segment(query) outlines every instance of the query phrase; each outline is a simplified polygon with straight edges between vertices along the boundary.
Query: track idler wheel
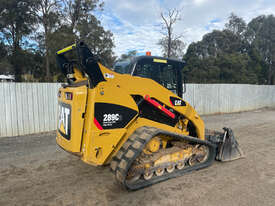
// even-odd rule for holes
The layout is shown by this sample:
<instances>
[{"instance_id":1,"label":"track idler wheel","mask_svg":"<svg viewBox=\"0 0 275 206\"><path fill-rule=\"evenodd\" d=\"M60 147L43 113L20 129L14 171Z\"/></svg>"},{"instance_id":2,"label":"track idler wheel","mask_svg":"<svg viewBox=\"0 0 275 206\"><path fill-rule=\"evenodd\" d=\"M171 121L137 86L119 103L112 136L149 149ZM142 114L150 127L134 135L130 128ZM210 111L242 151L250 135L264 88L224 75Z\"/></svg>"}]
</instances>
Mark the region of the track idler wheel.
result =
<instances>
[{"instance_id":1,"label":"track idler wheel","mask_svg":"<svg viewBox=\"0 0 275 206\"><path fill-rule=\"evenodd\" d=\"M173 165L171 165L167 167L166 170L168 173L172 173L175 169L175 166Z\"/></svg>"},{"instance_id":2,"label":"track idler wheel","mask_svg":"<svg viewBox=\"0 0 275 206\"><path fill-rule=\"evenodd\" d=\"M181 170L185 167L185 163L183 162L178 162L176 166L177 169Z\"/></svg>"},{"instance_id":3,"label":"track idler wheel","mask_svg":"<svg viewBox=\"0 0 275 206\"><path fill-rule=\"evenodd\" d=\"M190 157L188 161L188 164L191 166L193 166L197 163L196 156L194 155Z\"/></svg>"},{"instance_id":4,"label":"track idler wheel","mask_svg":"<svg viewBox=\"0 0 275 206\"><path fill-rule=\"evenodd\" d=\"M191 166L193 166L198 163L202 163L206 161L208 157L209 153L209 149L205 145L201 145L196 148L197 151L189 158L188 163Z\"/></svg>"},{"instance_id":5,"label":"track idler wheel","mask_svg":"<svg viewBox=\"0 0 275 206\"><path fill-rule=\"evenodd\" d=\"M155 172L156 176L162 176L163 175L165 171L164 168L158 168Z\"/></svg>"},{"instance_id":6,"label":"track idler wheel","mask_svg":"<svg viewBox=\"0 0 275 206\"><path fill-rule=\"evenodd\" d=\"M149 180L153 177L154 173L152 172L146 172L143 174L143 178L146 180Z\"/></svg>"}]
</instances>

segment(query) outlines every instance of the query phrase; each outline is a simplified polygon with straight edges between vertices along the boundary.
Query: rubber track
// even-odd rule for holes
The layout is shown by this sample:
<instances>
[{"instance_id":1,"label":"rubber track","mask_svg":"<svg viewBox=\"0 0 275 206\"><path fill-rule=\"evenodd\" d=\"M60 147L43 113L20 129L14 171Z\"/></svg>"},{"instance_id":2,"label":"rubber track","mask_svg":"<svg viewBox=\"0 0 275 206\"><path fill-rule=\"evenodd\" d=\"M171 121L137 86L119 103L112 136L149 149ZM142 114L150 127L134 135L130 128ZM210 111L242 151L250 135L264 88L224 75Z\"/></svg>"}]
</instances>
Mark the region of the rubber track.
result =
<instances>
[{"instance_id":1,"label":"rubber track","mask_svg":"<svg viewBox=\"0 0 275 206\"><path fill-rule=\"evenodd\" d=\"M210 166L215 159L217 149L216 145L206 140L202 140L193 137L181 135L174 133L151 127L141 127L136 130L128 139L121 148L113 159L111 163L111 169L115 176L118 182L126 188L130 190L137 190L174 177L182 176L185 173L200 169ZM205 162L191 166L187 166L185 169L179 170L176 169L173 173L166 173L162 176L153 176L150 180L146 180L140 179L130 185L126 180L126 176L131 166L134 161L141 153L146 144L155 136L160 135L160 134L167 135L171 136L177 139L187 140L187 141L200 144L205 145L209 147L209 154L208 158Z\"/></svg>"}]
</instances>

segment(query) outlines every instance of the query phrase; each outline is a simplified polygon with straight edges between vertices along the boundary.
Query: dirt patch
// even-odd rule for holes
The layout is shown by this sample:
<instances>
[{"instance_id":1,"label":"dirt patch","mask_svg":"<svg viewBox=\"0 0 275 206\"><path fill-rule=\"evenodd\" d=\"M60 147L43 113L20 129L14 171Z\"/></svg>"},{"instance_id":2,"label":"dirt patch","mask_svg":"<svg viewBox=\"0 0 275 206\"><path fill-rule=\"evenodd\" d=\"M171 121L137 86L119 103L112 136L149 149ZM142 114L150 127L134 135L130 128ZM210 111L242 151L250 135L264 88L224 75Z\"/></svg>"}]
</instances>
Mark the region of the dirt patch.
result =
<instances>
[{"instance_id":1,"label":"dirt patch","mask_svg":"<svg viewBox=\"0 0 275 206\"><path fill-rule=\"evenodd\" d=\"M220 129L224 126L232 127L247 158L225 163L216 162L208 168L178 177L135 192L129 192L121 188L115 181L108 167L93 167L82 162L76 157L68 154L56 146L54 133L16 137L0 138L0 205L127 205L225 205L275 205L275 199L274 195L275 187L275 110L269 109L260 110L240 113L219 115L203 116L207 127L211 129Z\"/></svg>"}]
</instances>

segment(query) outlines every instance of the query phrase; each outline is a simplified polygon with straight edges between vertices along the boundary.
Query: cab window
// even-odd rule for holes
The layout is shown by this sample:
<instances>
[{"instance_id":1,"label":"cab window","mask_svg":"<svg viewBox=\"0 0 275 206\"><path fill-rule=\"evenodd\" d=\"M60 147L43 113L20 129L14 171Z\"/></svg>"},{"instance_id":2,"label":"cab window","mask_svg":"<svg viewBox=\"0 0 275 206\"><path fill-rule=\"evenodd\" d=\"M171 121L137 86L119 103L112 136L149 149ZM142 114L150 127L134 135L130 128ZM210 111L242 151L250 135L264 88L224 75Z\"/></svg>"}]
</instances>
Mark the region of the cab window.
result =
<instances>
[{"instance_id":1,"label":"cab window","mask_svg":"<svg viewBox=\"0 0 275 206\"><path fill-rule=\"evenodd\" d=\"M131 74L132 69L132 65L130 60L125 60L127 61L120 61L115 63L114 67L114 71L119 73L122 74Z\"/></svg>"},{"instance_id":2,"label":"cab window","mask_svg":"<svg viewBox=\"0 0 275 206\"><path fill-rule=\"evenodd\" d=\"M153 59L143 59L139 61L138 61L135 68L134 75L152 79L154 80L163 86L177 94L177 64L172 62L165 63L153 62Z\"/></svg>"}]
</instances>

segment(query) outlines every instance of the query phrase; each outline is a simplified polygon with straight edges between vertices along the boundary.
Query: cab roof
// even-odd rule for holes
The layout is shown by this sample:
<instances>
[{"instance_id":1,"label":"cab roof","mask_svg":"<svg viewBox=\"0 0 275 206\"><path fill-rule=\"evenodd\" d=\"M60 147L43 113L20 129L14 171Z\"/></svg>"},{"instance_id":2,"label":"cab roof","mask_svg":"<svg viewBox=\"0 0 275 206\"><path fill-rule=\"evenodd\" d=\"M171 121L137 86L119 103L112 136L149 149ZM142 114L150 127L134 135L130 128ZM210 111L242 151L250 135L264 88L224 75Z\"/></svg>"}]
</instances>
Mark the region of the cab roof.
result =
<instances>
[{"instance_id":1,"label":"cab roof","mask_svg":"<svg viewBox=\"0 0 275 206\"><path fill-rule=\"evenodd\" d=\"M183 61L176 59L172 58L168 58L156 56L148 56L142 55L144 56L137 56L132 59L131 62L136 62L143 59L158 59L165 60L169 61L176 62L180 63L185 64L185 61Z\"/></svg>"}]
</instances>

